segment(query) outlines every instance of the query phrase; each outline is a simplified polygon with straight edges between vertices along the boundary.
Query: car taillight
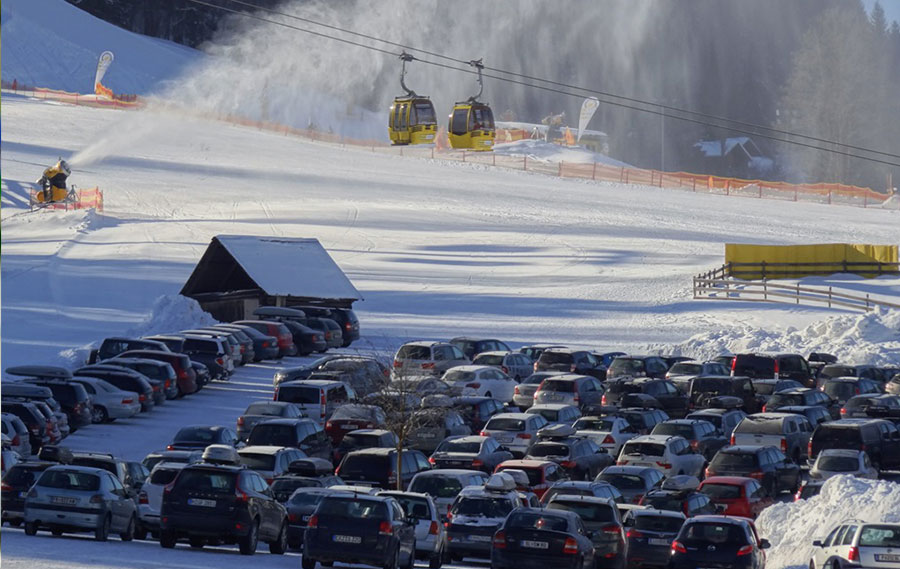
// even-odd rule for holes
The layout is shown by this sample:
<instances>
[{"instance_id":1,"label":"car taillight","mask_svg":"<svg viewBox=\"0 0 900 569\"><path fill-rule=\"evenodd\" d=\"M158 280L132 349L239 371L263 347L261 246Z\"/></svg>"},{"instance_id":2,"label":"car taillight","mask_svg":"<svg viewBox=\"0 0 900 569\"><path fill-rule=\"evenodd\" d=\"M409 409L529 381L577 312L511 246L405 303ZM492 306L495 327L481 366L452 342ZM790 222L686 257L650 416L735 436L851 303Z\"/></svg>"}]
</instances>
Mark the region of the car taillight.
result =
<instances>
[{"instance_id":1,"label":"car taillight","mask_svg":"<svg viewBox=\"0 0 900 569\"><path fill-rule=\"evenodd\" d=\"M774 362L774 374L773 374L775 379L779 379L779 363L777 359Z\"/></svg>"},{"instance_id":2,"label":"car taillight","mask_svg":"<svg viewBox=\"0 0 900 569\"><path fill-rule=\"evenodd\" d=\"M493 538L492 543L494 549L506 549L506 538L505 533L502 529L494 534Z\"/></svg>"},{"instance_id":3,"label":"car taillight","mask_svg":"<svg viewBox=\"0 0 900 569\"><path fill-rule=\"evenodd\" d=\"M344 326L345 330L350 331L352 328L352 326L350 322L346 322Z\"/></svg>"},{"instance_id":4,"label":"car taillight","mask_svg":"<svg viewBox=\"0 0 900 569\"><path fill-rule=\"evenodd\" d=\"M643 494L637 494L632 498L632 502L635 504L640 504L643 498Z\"/></svg>"},{"instance_id":5,"label":"car taillight","mask_svg":"<svg viewBox=\"0 0 900 569\"><path fill-rule=\"evenodd\" d=\"M237 426L239 427L244 425L245 424L245 420L243 416L240 416L237 421Z\"/></svg>"},{"instance_id":6,"label":"car taillight","mask_svg":"<svg viewBox=\"0 0 900 569\"><path fill-rule=\"evenodd\" d=\"M615 444L615 440L612 436L611 434L607 434L605 438L603 440L601 444Z\"/></svg>"},{"instance_id":7,"label":"car taillight","mask_svg":"<svg viewBox=\"0 0 900 569\"><path fill-rule=\"evenodd\" d=\"M318 523L318 516L314 513L309 519L307 523L307 528L310 529L317 529Z\"/></svg>"},{"instance_id":8,"label":"car taillight","mask_svg":"<svg viewBox=\"0 0 900 569\"><path fill-rule=\"evenodd\" d=\"M276 401L278 400L279 387L276 387L273 394L273 400Z\"/></svg>"},{"instance_id":9,"label":"car taillight","mask_svg":"<svg viewBox=\"0 0 900 569\"><path fill-rule=\"evenodd\" d=\"M238 487L235 491L235 497L237 502L249 502L249 496L242 490Z\"/></svg>"},{"instance_id":10,"label":"car taillight","mask_svg":"<svg viewBox=\"0 0 900 569\"><path fill-rule=\"evenodd\" d=\"M736 370L736 357L733 357L732 359L731 370L731 375L734 375Z\"/></svg>"},{"instance_id":11,"label":"car taillight","mask_svg":"<svg viewBox=\"0 0 900 569\"><path fill-rule=\"evenodd\" d=\"M810 440L808 444L808 450L807 455L810 459L813 458L813 447L812 440Z\"/></svg>"},{"instance_id":12,"label":"car taillight","mask_svg":"<svg viewBox=\"0 0 900 569\"><path fill-rule=\"evenodd\" d=\"M763 479L765 475L766 474L762 471L760 470L752 472L748 474L748 478L749 477L757 479Z\"/></svg>"},{"instance_id":13,"label":"car taillight","mask_svg":"<svg viewBox=\"0 0 900 569\"><path fill-rule=\"evenodd\" d=\"M574 538L568 537L564 543L563 552L565 554L573 554L573 555L578 553L578 546L577 542Z\"/></svg>"},{"instance_id":14,"label":"car taillight","mask_svg":"<svg viewBox=\"0 0 900 569\"><path fill-rule=\"evenodd\" d=\"M608 401L607 397L608 396L604 393L601 398L601 405L605 406L605 405L609 404L606 402Z\"/></svg>"},{"instance_id":15,"label":"car taillight","mask_svg":"<svg viewBox=\"0 0 900 569\"><path fill-rule=\"evenodd\" d=\"M439 531L439 526L437 521L432 521L429 528L429 535L438 535Z\"/></svg>"},{"instance_id":16,"label":"car taillight","mask_svg":"<svg viewBox=\"0 0 900 569\"><path fill-rule=\"evenodd\" d=\"M730 443L731 445L735 445L736 443L736 439L734 434L732 434L730 439Z\"/></svg>"},{"instance_id":17,"label":"car taillight","mask_svg":"<svg viewBox=\"0 0 900 569\"><path fill-rule=\"evenodd\" d=\"M89 501L92 504L102 504L104 501L104 496L101 494L96 494L92 496L91 497Z\"/></svg>"},{"instance_id":18,"label":"car taillight","mask_svg":"<svg viewBox=\"0 0 900 569\"><path fill-rule=\"evenodd\" d=\"M562 461L560 464L563 468L572 469L576 467L577 465L575 461Z\"/></svg>"},{"instance_id":19,"label":"car taillight","mask_svg":"<svg viewBox=\"0 0 900 569\"><path fill-rule=\"evenodd\" d=\"M858 547L854 546L853 546L849 549L848 554L848 560L851 561L858 561L859 559L859 552Z\"/></svg>"},{"instance_id":20,"label":"car taillight","mask_svg":"<svg viewBox=\"0 0 900 569\"><path fill-rule=\"evenodd\" d=\"M13 438L11 442L12 447L13 446L18 446L21 444L21 440L19 435L17 433Z\"/></svg>"},{"instance_id":21,"label":"car taillight","mask_svg":"<svg viewBox=\"0 0 900 569\"><path fill-rule=\"evenodd\" d=\"M479 436L486 437L484 436L489 436L486 431L482 430L481 432L480 430Z\"/></svg>"},{"instance_id":22,"label":"car taillight","mask_svg":"<svg viewBox=\"0 0 900 569\"><path fill-rule=\"evenodd\" d=\"M170 388L171 386L171 380L167 379L166 378L165 384L164 384L166 389Z\"/></svg>"},{"instance_id":23,"label":"car taillight","mask_svg":"<svg viewBox=\"0 0 900 569\"><path fill-rule=\"evenodd\" d=\"M435 368L435 364L433 363L425 363L421 364L421 366L422 369L433 369Z\"/></svg>"},{"instance_id":24,"label":"car taillight","mask_svg":"<svg viewBox=\"0 0 900 569\"><path fill-rule=\"evenodd\" d=\"M325 427L326 429L330 429L333 428L333 423L330 419L328 422L327 420Z\"/></svg>"},{"instance_id":25,"label":"car taillight","mask_svg":"<svg viewBox=\"0 0 900 569\"><path fill-rule=\"evenodd\" d=\"M160 391L160 387L158 384L154 384L152 387L152 391L154 392L158 392Z\"/></svg>"},{"instance_id":26,"label":"car taillight","mask_svg":"<svg viewBox=\"0 0 900 569\"><path fill-rule=\"evenodd\" d=\"M667 470L672 468L672 466L670 463L666 463L657 461L656 463L660 468L665 469Z\"/></svg>"},{"instance_id":27,"label":"car taillight","mask_svg":"<svg viewBox=\"0 0 900 569\"><path fill-rule=\"evenodd\" d=\"M397 479L396 473L394 472L390 472L388 476L388 483L392 485L396 483Z\"/></svg>"},{"instance_id":28,"label":"car taillight","mask_svg":"<svg viewBox=\"0 0 900 569\"><path fill-rule=\"evenodd\" d=\"M794 500L795 502L800 500L801 498L802 490L798 490L794 496Z\"/></svg>"},{"instance_id":29,"label":"car taillight","mask_svg":"<svg viewBox=\"0 0 900 569\"><path fill-rule=\"evenodd\" d=\"M509 373L509 369L505 366L501 366L501 370L505 373L507 374Z\"/></svg>"},{"instance_id":30,"label":"car taillight","mask_svg":"<svg viewBox=\"0 0 900 569\"><path fill-rule=\"evenodd\" d=\"M643 538L644 534L637 530L633 529L629 529L626 534L626 537L631 538Z\"/></svg>"},{"instance_id":31,"label":"car taillight","mask_svg":"<svg viewBox=\"0 0 900 569\"><path fill-rule=\"evenodd\" d=\"M477 389L481 387L481 384L479 383L469 383L465 385L465 387L469 387L475 389Z\"/></svg>"},{"instance_id":32,"label":"car taillight","mask_svg":"<svg viewBox=\"0 0 900 569\"><path fill-rule=\"evenodd\" d=\"M707 467L704 472L704 478L709 478L709 477L714 475L713 471L710 470L710 467Z\"/></svg>"},{"instance_id":33,"label":"car taillight","mask_svg":"<svg viewBox=\"0 0 900 569\"><path fill-rule=\"evenodd\" d=\"M767 404L764 404L761 409L761 412L766 412L767 406Z\"/></svg>"},{"instance_id":34,"label":"car taillight","mask_svg":"<svg viewBox=\"0 0 900 569\"><path fill-rule=\"evenodd\" d=\"M516 438L525 439L527 440L532 438L532 435L528 433L520 433L516 435Z\"/></svg>"},{"instance_id":35,"label":"car taillight","mask_svg":"<svg viewBox=\"0 0 900 569\"><path fill-rule=\"evenodd\" d=\"M698 447L699 441L695 440L690 442L690 447L691 445L692 450L696 451Z\"/></svg>"},{"instance_id":36,"label":"car taillight","mask_svg":"<svg viewBox=\"0 0 900 569\"><path fill-rule=\"evenodd\" d=\"M147 493L145 491L141 491L139 495L139 504L149 504L149 501Z\"/></svg>"},{"instance_id":37,"label":"car taillight","mask_svg":"<svg viewBox=\"0 0 900 569\"><path fill-rule=\"evenodd\" d=\"M520 395L520 392L518 384L514 389L514 394L516 395Z\"/></svg>"},{"instance_id":38,"label":"car taillight","mask_svg":"<svg viewBox=\"0 0 900 569\"><path fill-rule=\"evenodd\" d=\"M288 517L289 522L295 523L299 520L299 516L294 513L290 513L289 512Z\"/></svg>"},{"instance_id":39,"label":"car taillight","mask_svg":"<svg viewBox=\"0 0 900 569\"><path fill-rule=\"evenodd\" d=\"M435 459L433 457L429 457L428 460L429 463L433 465L437 464L436 463Z\"/></svg>"},{"instance_id":40,"label":"car taillight","mask_svg":"<svg viewBox=\"0 0 900 569\"><path fill-rule=\"evenodd\" d=\"M616 465L620 466L627 465L627 461L623 460L618 460L616 463Z\"/></svg>"},{"instance_id":41,"label":"car taillight","mask_svg":"<svg viewBox=\"0 0 900 569\"><path fill-rule=\"evenodd\" d=\"M840 410L840 414L843 418L847 413L847 409L842 407Z\"/></svg>"},{"instance_id":42,"label":"car taillight","mask_svg":"<svg viewBox=\"0 0 900 569\"><path fill-rule=\"evenodd\" d=\"M393 535L393 527L390 521L382 521L379 525L379 535Z\"/></svg>"},{"instance_id":43,"label":"car taillight","mask_svg":"<svg viewBox=\"0 0 900 569\"><path fill-rule=\"evenodd\" d=\"M672 553L682 553L686 554L688 552L687 551L684 545L678 541L673 541L671 547Z\"/></svg>"},{"instance_id":44,"label":"car taillight","mask_svg":"<svg viewBox=\"0 0 900 569\"><path fill-rule=\"evenodd\" d=\"M266 478L266 480L267 484L271 485L273 483L274 479L275 478Z\"/></svg>"},{"instance_id":45,"label":"car taillight","mask_svg":"<svg viewBox=\"0 0 900 569\"><path fill-rule=\"evenodd\" d=\"M221 366L225 366L224 359L220 357L216 359L216 362Z\"/></svg>"},{"instance_id":46,"label":"car taillight","mask_svg":"<svg viewBox=\"0 0 900 569\"><path fill-rule=\"evenodd\" d=\"M13 490L13 487L8 484L4 482L0 484L0 491L9 491Z\"/></svg>"},{"instance_id":47,"label":"car taillight","mask_svg":"<svg viewBox=\"0 0 900 569\"><path fill-rule=\"evenodd\" d=\"M264 348L269 347L269 342L267 341L263 341L261 346Z\"/></svg>"},{"instance_id":48,"label":"car taillight","mask_svg":"<svg viewBox=\"0 0 900 569\"><path fill-rule=\"evenodd\" d=\"M394 368L398 368L402 367L402 362L398 360L394 360L393 362L393 366Z\"/></svg>"},{"instance_id":49,"label":"car taillight","mask_svg":"<svg viewBox=\"0 0 900 569\"><path fill-rule=\"evenodd\" d=\"M787 442L785 438L782 438L780 444L781 451L784 453L787 453Z\"/></svg>"},{"instance_id":50,"label":"car taillight","mask_svg":"<svg viewBox=\"0 0 900 569\"><path fill-rule=\"evenodd\" d=\"M170 445L167 445L166 450L175 450L174 446L172 444L168 444Z\"/></svg>"},{"instance_id":51,"label":"car taillight","mask_svg":"<svg viewBox=\"0 0 900 569\"><path fill-rule=\"evenodd\" d=\"M482 460L478 459L474 459L472 462L471 466L474 468L480 467L484 464Z\"/></svg>"},{"instance_id":52,"label":"car taillight","mask_svg":"<svg viewBox=\"0 0 900 569\"><path fill-rule=\"evenodd\" d=\"M317 334L313 334L315 335L312 335L312 341L314 342L318 342L322 340L322 337Z\"/></svg>"},{"instance_id":53,"label":"car taillight","mask_svg":"<svg viewBox=\"0 0 900 569\"><path fill-rule=\"evenodd\" d=\"M742 556L751 554L753 551L753 545L746 545L742 547L737 551L737 556Z\"/></svg>"},{"instance_id":54,"label":"car taillight","mask_svg":"<svg viewBox=\"0 0 900 569\"><path fill-rule=\"evenodd\" d=\"M535 372L539 371L538 368L538 363L536 360L533 365L533 371Z\"/></svg>"}]
</instances>

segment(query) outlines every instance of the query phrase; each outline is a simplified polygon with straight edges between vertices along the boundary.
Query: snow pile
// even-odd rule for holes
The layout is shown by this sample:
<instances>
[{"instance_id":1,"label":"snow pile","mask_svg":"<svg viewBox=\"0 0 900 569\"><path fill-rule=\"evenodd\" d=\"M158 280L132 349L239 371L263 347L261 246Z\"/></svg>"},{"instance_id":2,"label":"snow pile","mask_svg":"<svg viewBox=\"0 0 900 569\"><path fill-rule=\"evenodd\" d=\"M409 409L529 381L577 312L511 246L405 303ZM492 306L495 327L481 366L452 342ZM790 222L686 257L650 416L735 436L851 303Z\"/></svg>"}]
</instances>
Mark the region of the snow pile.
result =
<instances>
[{"instance_id":1,"label":"snow pile","mask_svg":"<svg viewBox=\"0 0 900 569\"><path fill-rule=\"evenodd\" d=\"M649 351L689 356L699 360L707 360L724 353L768 352L783 352L807 355L811 352L826 352L837 356L840 361L853 364L894 365L900 363L900 310L878 309L862 315L842 315L815 322L800 330L791 327L783 331L772 331L748 325L725 327L719 322L713 330L697 334L680 344L670 345L651 345Z\"/></svg>"},{"instance_id":2,"label":"snow pile","mask_svg":"<svg viewBox=\"0 0 900 569\"><path fill-rule=\"evenodd\" d=\"M105 50L114 51L115 59L102 82L116 93L145 94L155 89L160 81L174 78L189 66L203 57L200 52L174 43L129 32L97 18L63 0L6 0L2 5L3 60L2 78L7 81L17 80L18 83L82 93L93 93L93 82L99 56Z\"/></svg>"},{"instance_id":3,"label":"snow pile","mask_svg":"<svg viewBox=\"0 0 900 569\"><path fill-rule=\"evenodd\" d=\"M633 168L633 166L600 153L596 153L579 146L569 147L541 140L531 139L525 139L508 143L499 143L494 145L494 153L500 155L520 156L525 155L531 160L546 162L598 163L611 166Z\"/></svg>"},{"instance_id":4,"label":"snow pile","mask_svg":"<svg viewBox=\"0 0 900 569\"><path fill-rule=\"evenodd\" d=\"M219 323L210 314L204 311L196 300L179 295L162 295L155 300L150 313L146 319L135 327L126 331L125 336L132 337L139 337L148 335L168 333L175 333L181 330L190 329L212 325Z\"/></svg>"},{"instance_id":5,"label":"snow pile","mask_svg":"<svg viewBox=\"0 0 900 569\"><path fill-rule=\"evenodd\" d=\"M803 569L807 567L812 551L812 540L823 539L837 525L845 519L853 518L868 522L900 522L900 485L889 481L865 480L847 476L838 476L828 480L824 485L820 494L809 499L790 503L777 503L765 509L755 521L761 536L769 540L772 547L767 553L767 566L783 569Z\"/></svg>"}]
</instances>

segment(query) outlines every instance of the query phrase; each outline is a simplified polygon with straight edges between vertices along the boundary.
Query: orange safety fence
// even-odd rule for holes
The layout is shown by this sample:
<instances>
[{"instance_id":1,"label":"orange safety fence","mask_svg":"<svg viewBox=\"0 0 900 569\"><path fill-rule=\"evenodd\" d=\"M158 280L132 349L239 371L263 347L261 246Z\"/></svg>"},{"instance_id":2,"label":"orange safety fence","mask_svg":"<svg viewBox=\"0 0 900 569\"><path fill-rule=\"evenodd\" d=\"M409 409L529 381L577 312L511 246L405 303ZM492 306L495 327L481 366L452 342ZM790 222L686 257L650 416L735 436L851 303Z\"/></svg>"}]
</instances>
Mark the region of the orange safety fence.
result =
<instances>
[{"instance_id":1,"label":"orange safety fence","mask_svg":"<svg viewBox=\"0 0 900 569\"><path fill-rule=\"evenodd\" d=\"M43 209L64 210L94 209L97 211L103 211L104 202L103 193L98 187L76 190L74 201L70 200L61 201L44 204L38 200L38 196L43 190L29 189L29 198L33 209L36 205Z\"/></svg>"}]
</instances>

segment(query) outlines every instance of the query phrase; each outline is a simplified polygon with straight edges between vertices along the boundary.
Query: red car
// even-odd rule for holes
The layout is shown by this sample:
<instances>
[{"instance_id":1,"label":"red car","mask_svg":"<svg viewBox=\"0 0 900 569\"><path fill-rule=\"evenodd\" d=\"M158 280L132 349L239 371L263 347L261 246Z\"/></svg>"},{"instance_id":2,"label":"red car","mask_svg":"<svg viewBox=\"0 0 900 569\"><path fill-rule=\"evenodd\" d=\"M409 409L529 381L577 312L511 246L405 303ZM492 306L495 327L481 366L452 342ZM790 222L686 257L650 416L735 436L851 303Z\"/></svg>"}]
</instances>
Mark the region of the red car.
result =
<instances>
[{"instance_id":1,"label":"red car","mask_svg":"<svg viewBox=\"0 0 900 569\"><path fill-rule=\"evenodd\" d=\"M351 404L344 404L336 409L325 425L325 431L330 437L334 446L338 445L349 432L362 429L382 428L386 420L385 412L380 407L373 405Z\"/></svg>"},{"instance_id":2,"label":"red car","mask_svg":"<svg viewBox=\"0 0 900 569\"><path fill-rule=\"evenodd\" d=\"M295 344L293 335L287 327L282 322L262 320L242 320L231 323L237 325L250 326L262 333L276 338L279 350L279 357L296 355L298 347Z\"/></svg>"},{"instance_id":3,"label":"red car","mask_svg":"<svg viewBox=\"0 0 900 569\"><path fill-rule=\"evenodd\" d=\"M740 516L755 519L763 509L774 503L774 500L756 479L746 477L730 476L712 476L704 480L699 487L698 491L707 495L713 503L726 505L723 515Z\"/></svg>"},{"instance_id":4,"label":"red car","mask_svg":"<svg viewBox=\"0 0 900 569\"><path fill-rule=\"evenodd\" d=\"M524 459L520 460L508 460L501 463L495 468L494 473L496 473L511 469L523 470L527 475L529 480L530 486L529 490L532 492L540 499L543 495L555 482L567 480L568 477L563 469L557 463L546 460L535 460Z\"/></svg>"}]
</instances>

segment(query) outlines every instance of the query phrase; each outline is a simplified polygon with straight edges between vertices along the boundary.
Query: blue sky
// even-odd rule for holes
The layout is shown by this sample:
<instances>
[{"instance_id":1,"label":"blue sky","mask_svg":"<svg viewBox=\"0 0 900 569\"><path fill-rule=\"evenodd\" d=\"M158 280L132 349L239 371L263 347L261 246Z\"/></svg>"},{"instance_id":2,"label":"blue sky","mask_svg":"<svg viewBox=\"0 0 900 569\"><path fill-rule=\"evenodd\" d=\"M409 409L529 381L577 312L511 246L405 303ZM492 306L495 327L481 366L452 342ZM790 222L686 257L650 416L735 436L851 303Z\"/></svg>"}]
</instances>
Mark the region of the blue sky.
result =
<instances>
[{"instance_id":1,"label":"blue sky","mask_svg":"<svg viewBox=\"0 0 900 569\"><path fill-rule=\"evenodd\" d=\"M880 0L880 2L885 11L886 16L889 22L897 20L896 21L900 22L900 0ZM863 0L863 4L870 13L872 8L876 2L876 0Z\"/></svg>"}]
</instances>

